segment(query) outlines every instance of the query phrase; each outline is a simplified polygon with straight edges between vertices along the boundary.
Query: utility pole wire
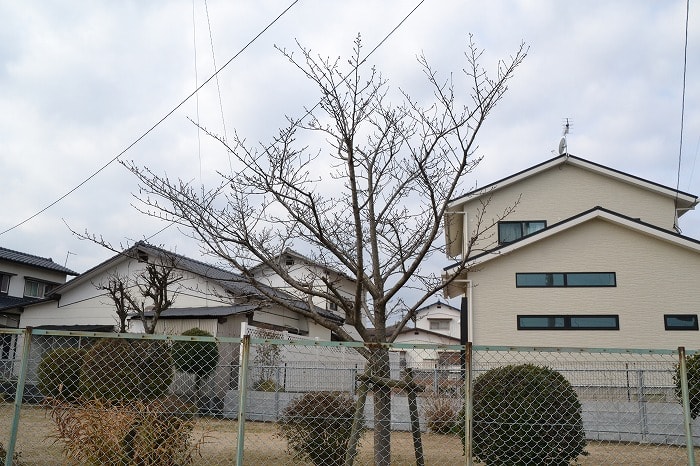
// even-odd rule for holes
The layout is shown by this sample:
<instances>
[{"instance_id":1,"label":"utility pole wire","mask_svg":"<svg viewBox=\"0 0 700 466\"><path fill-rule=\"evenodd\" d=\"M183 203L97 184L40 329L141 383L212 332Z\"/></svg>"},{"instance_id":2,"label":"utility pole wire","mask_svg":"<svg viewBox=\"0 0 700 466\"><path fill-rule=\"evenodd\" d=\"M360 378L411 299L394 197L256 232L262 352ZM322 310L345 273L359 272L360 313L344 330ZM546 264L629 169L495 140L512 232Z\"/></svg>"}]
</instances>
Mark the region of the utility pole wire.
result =
<instances>
[{"instance_id":1,"label":"utility pole wire","mask_svg":"<svg viewBox=\"0 0 700 466\"><path fill-rule=\"evenodd\" d=\"M675 205L677 209L678 197L678 192L680 184L680 177L682 157L683 138L684 126L685 101L686 87L687 63L688 35L689 13L689 8L690 0L686 0L685 38L684 47L684 62L683 66L682 89L681 115L680 128L680 136L678 162ZM677 217L675 227L680 233L680 229L677 224Z\"/></svg>"},{"instance_id":2,"label":"utility pole wire","mask_svg":"<svg viewBox=\"0 0 700 466\"><path fill-rule=\"evenodd\" d=\"M333 87L334 90L348 79L360 66L366 62L368 58L378 50L407 20L426 0L420 0L416 6L402 18L400 22L390 31L382 39L366 56ZM308 116L322 103L323 99L320 99L314 106L309 109L300 117L294 120L294 124L297 125ZM147 240L151 239L172 225L174 223L171 223L157 232L149 236ZM266 147L268 151L272 146L272 144ZM195 123L199 128L200 130L199 124ZM231 169L231 173L233 177L232 167ZM222 111L222 118L223 116L223 109ZM230 162L230 155L229 157L229 164Z\"/></svg>"},{"instance_id":3,"label":"utility pole wire","mask_svg":"<svg viewBox=\"0 0 700 466\"><path fill-rule=\"evenodd\" d=\"M43 213L76 191L99 174L123 155L143 139L187 102L191 98L196 94L234 60L239 56L294 6L300 1L295 0L261 31L255 36L238 52L231 58L218 70L200 85L191 93L140 136L119 153L93 173L77 185L61 196L34 214L0 233L1 236L25 224Z\"/></svg>"}]
</instances>

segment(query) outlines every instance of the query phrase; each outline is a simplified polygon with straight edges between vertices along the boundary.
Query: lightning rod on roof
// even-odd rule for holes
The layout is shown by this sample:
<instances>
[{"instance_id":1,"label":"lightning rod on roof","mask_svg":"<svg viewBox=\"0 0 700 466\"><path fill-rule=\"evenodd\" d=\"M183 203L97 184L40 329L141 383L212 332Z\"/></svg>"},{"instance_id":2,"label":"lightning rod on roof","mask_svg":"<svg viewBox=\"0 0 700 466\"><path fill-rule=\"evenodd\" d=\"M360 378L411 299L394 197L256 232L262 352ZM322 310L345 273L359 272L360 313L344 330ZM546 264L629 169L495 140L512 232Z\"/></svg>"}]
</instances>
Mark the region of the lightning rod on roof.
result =
<instances>
[{"instance_id":1,"label":"lightning rod on roof","mask_svg":"<svg viewBox=\"0 0 700 466\"><path fill-rule=\"evenodd\" d=\"M567 140L566 136L569 134L570 130L574 123L568 118L565 117L563 127L564 125L563 134L559 144L558 151L559 155L568 155L568 151Z\"/></svg>"}]
</instances>

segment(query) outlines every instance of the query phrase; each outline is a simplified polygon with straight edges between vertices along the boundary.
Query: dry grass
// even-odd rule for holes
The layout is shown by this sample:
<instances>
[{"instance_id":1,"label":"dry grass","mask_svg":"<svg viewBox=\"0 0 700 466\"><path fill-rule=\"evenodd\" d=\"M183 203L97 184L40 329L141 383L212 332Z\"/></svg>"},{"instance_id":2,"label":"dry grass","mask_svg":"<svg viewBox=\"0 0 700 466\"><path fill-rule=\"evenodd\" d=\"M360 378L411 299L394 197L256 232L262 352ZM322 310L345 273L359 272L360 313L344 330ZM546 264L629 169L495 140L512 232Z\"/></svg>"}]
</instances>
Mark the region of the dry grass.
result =
<instances>
[{"instance_id":1,"label":"dry grass","mask_svg":"<svg viewBox=\"0 0 700 466\"><path fill-rule=\"evenodd\" d=\"M684 465L688 463L684 448L671 446L590 442L587 448L591 455L581 459L579 464L586 466L599 465ZM34 406L27 406L22 409L17 449L25 466L51 466L63 464L60 445L52 443L50 437L54 432L54 426L46 409ZM201 450L202 456L194 461L196 466L215 465L235 465L238 423L234 420L204 418L198 421L194 435L207 434L208 438ZM270 423L247 422L245 426L246 440L244 453L245 463L252 465L273 465L294 464L291 455L287 454L285 442L275 434L275 425ZM454 436L426 433L422 435L426 464L440 466L465 464L460 439ZM415 464L411 435L406 432L395 432L392 436L392 464L399 465ZM0 409L0 421L4 427L0 433L0 441L7 445L13 412L13 405L1 404ZM372 465L371 432L367 432L356 465ZM700 457L700 449L696 449L696 457Z\"/></svg>"}]
</instances>

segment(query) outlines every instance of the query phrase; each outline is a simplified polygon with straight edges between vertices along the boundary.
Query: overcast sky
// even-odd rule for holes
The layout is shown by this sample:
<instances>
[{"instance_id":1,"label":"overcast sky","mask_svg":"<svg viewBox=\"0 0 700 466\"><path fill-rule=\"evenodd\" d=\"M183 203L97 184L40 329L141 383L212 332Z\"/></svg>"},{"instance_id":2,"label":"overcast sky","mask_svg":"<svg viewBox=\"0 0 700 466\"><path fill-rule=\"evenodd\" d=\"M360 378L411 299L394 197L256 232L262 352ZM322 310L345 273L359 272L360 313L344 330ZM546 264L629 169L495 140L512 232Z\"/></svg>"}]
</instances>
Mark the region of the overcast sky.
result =
<instances>
[{"instance_id":1,"label":"overcast sky","mask_svg":"<svg viewBox=\"0 0 700 466\"><path fill-rule=\"evenodd\" d=\"M572 154L675 188L678 176L686 2L682 0L656 1L627 0L607 1L461 1L425 0L369 59L393 85L419 93L426 91L415 55L422 53L442 73L460 72L469 32L486 52L482 64L492 70L498 59L514 53L522 40L530 47L528 58L518 70L507 95L492 114L478 140L483 161L463 189L484 185L555 156L565 117L574 122L568 145ZM143 134L216 70L233 57L292 1L170 0L166 1L0 2L0 198L2 202L0 232L10 229L74 189ZM417 5L418 1L338 1L300 0L224 69L214 80L121 157L172 176L205 183L215 180L215 170L228 170L227 152L196 130L188 117L221 134L236 131L250 141L269 140L286 115L299 116L318 99L315 89L274 47L293 48L296 40L324 56L347 56L358 32L369 52ZM68 227L97 234L118 245L150 237L165 225L143 216L130 207L138 184L120 164L114 162L50 209L0 236L0 246L47 257L80 273L112 255L109 251L73 236ZM684 129L679 188L700 195L700 167L695 167L700 143L700 10L695 2L690 11ZM171 227L149 241L192 257L200 257L199 246ZM700 212L691 212L681 219L683 234L700 239Z\"/></svg>"}]
</instances>

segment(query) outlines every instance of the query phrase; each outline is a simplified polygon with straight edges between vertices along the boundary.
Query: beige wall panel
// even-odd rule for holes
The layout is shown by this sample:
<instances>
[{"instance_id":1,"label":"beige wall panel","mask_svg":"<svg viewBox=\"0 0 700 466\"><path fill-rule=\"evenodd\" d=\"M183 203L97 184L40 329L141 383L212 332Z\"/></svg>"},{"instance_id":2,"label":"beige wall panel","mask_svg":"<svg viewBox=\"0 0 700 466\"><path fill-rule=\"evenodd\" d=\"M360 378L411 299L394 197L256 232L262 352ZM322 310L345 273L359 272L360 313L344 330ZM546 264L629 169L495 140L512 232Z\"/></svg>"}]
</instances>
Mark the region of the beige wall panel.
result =
<instances>
[{"instance_id":1,"label":"beige wall panel","mask_svg":"<svg viewBox=\"0 0 700 466\"><path fill-rule=\"evenodd\" d=\"M491 222L519 200L514 212L507 216L506 221L535 220L546 220L548 226L595 207L600 206L625 215L636 218L666 229L672 229L675 213L673 199L658 194L572 165L563 165L533 176L515 184L494 192L487 207L483 223ZM473 248L473 254L494 247L498 240L498 230L494 228ZM467 203L465 207L469 212L469 228L473 236L477 221L476 209L481 207L480 199Z\"/></svg>"},{"instance_id":2,"label":"beige wall panel","mask_svg":"<svg viewBox=\"0 0 700 466\"><path fill-rule=\"evenodd\" d=\"M479 271L469 272L473 283L473 338L476 345L555 346L635 348L675 348L682 345L690 349L700 349L700 331L665 331L663 317L665 313L700 314L700 302L700 254L602 220L593 220L577 227L483 264ZM620 331L517 331L516 314L619 314ZM616 272L617 287L565 288L515 288L515 272Z\"/></svg>"},{"instance_id":3,"label":"beige wall panel","mask_svg":"<svg viewBox=\"0 0 700 466\"><path fill-rule=\"evenodd\" d=\"M217 319L207 318L195 318L191 319L162 319L157 322L156 327L156 334L173 335L180 335L184 332L191 329L196 328L209 332L213 336L219 336L217 330Z\"/></svg>"}]
</instances>

